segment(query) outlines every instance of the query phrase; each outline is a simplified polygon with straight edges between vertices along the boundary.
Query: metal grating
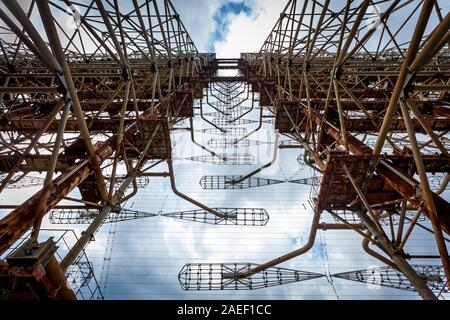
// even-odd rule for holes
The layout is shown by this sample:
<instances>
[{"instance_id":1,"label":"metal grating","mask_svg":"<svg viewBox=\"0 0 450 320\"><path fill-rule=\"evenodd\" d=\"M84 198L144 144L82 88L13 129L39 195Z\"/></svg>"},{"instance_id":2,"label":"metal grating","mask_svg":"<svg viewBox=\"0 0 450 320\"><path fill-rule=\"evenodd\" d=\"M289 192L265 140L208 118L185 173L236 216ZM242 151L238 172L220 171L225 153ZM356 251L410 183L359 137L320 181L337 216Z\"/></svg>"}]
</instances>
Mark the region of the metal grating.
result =
<instances>
[{"instance_id":1,"label":"metal grating","mask_svg":"<svg viewBox=\"0 0 450 320\"><path fill-rule=\"evenodd\" d=\"M353 281L366 283L375 286L379 286L393 288L406 291L416 291L414 287L404 274L397 270L391 267L382 267L378 268L374 268L336 274L332 275L332 277ZM412 265L412 267L416 272L425 282L432 291L436 293L449 292L446 281L443 266L427 265Z\"/></svg>"},{"instance_id":2,"label":"metal grating","mask_svg":"<svg viewBox=\"0 0 450 320\"><path fill-rule=\"evenodd\" d=\"M98 215L99 211L95 209L58 209L56 210L52 210L49 216L50 224L91 224ZM111 223L127 221L148 218L157 216L157 214L150 213L124 209L117 213L112 212L108 215L104 222L105 223Z\"/></svg>"},{"instance_id":3,"label":"metal grating","mask_svg":"<svg viewBox=\"0 0 450 320\"><path fill-rule=\"evenodd\" d=\"M216 156L208 155L186 158L184 160L192 161L197 162L208 163L218 165L255 165L255 159L253 155L249 154L232 154L230 155L221 155L221 159Z\"/></svg>"},{"instance_id":4,"label":"metal grating","mask_svg":"<svg viewBox=\"0 0 450 320\"><path fill-rule=\"evenodd\" d=\"M255 188L272 185L278 184L285 183L285 181L255 177L252 177L242 182L234 183L234 181L237 181L244 176L205 176L200 180L200 184L203 189L208 190L245 189Z\"/></svg>"},{"instance_id":5,"label":"metal grating","mask_svg":"<svg viewBox=\"0 0 450 320\"><path fill-rule=\"evenodd\" d=\"M245 278L241 278L238 276L244 274L258 266L257 264L243 263L234 263L230 264L187 264L183 267L178 276L179 282L183 290L190 291L215 290L252 290L283 285L320 278L325 275L316 273L280 268L270 268L263 272L254 274Z\"/></svg>"},{"instance_id":6,"label":"metal grating","mask_svg":"<svg viewBox=\"0 0 450 320\"><path fill-rule=\"evenodd\" d=\"M186 220L200 223L218 225L229 225L252 226L266 226L269 220L269 215L265 209L251 208L214 208L213 210L223 214L224 217L220 217L205 210L196 210L177 212L164 214L163 216L182 220Z\"/></svg>"}]
</instances>

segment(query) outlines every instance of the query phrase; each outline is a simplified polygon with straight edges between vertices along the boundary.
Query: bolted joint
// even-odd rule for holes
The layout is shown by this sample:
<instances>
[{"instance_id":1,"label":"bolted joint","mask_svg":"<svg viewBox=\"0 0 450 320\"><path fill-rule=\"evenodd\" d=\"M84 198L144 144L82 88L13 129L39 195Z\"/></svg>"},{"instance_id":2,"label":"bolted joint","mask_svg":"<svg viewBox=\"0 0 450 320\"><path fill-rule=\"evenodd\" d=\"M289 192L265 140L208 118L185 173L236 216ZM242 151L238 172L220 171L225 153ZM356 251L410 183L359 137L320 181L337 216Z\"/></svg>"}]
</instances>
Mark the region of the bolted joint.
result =
<instances>
[{"instance_id":1,"label":"bolted joint","mask_svg":"<svg viewBox=\"0 0 450 320\"><path fill-rule=\"evenodd\" d=\"M17 73L17 70L15 65L13 64L8 63L7 68L8 68L8 72L11 73Z\"/></svg>"},{"instance_id":2,"label":"bolted joint","mask_svg":"<svg viewBox=\"0 0 450 320\"><path fill-rule=\"evenodd\" d=\"M131 80L131 72L129 68L125 67L122 70L122 74L124 81L128 81Z\"/></svg>"},{"instance_id":3,"label":"bolted joint","mask_svg":"<svg viewBox=\"0 0 450 320\"><path fill-rule=\"evenodd\" d=\"M412 81L408 83L404 88L404 93L405 97L409 97L408 98L413 96L414 94L415 85L414 85Z\"/></svg>"},{"instance_id":4,"label":"bolted joint","mask_svg":"<svg viewBox=\"0 0 450 320\"><path fill-rule=\"evenodd\" d=\"M70 98L68 94L67 86L66 82L64 78L64 75L62 71L61 71L59 72L58 72L56 77L56 81L58 85L58 89L59 93L61 93L63 97L63 100L71 99Z\"/></svg>"},{"instance_id":5,"label":"bolted joint","mask_svg":"<svg viewBox=\"0 0 450 320\"><path fill-rule=\"evenodd\" d=\"M89 234L90 239L89 242L94 242L96 241L95 238L94 234L90 233L92 234ZM82 231L81 234L83 236L87 234L87 233L86 231Z\"/></svg>"},{"instance_id":6,"label":"bolted joint","mask_svg":"<svg viewBox=\"0 0 450 320\"><path fill-rule=\"evenodd\" d=\"M151 66L151 73L153 74L157 73L157 68L155 63L152 63ZM170 69L170 66L169 67Z\"/></svg>"},{"instance_id":7,"label":"bolted joint","mask_svg":"<svg viewBox=\"0 0 450 320\"><path fill-rule=\"evenodd\" d=\"M31 73L27 73L25 77L26 80L29 81L34 81L36 80L35 75L34 77Z\"/></svg>"},{"instance_id":8,"label":"bolted joint","mask_svg":"<svg viewBox=\"0 0 450 320\"><path fill-rule=\"evenodd\" d=\"M414 188L414 198L417 200L423 199L423 192L421 187L417 185Z\"/></svg>"},{"instance_id":9,"label":"bolted joint","mask_svg":"<svg viewBox=\"0 0 450 320\"><path fill-rule=\"evenodd\" d=\"M341 79L342 75L343 75L343 71L341 67L338 67L335 71L334 75L333 73L332 76L333 78L337 80Z\"/></svg>"},{"instance_id":10,"label":"bolted joint","mask_svg":"<svg viewBox=\"0 0 450 320\"><path fill-rule=\"evenodd\" d=\"M304 65L304 70L307 72L309 72L311 68L311 64L308 62L307 61Z\"/></svg>"},{"instance_id":11,"label":"bolted joint","mask_svg":"<svg viewBox=\"0 0 450 320\"><path fill-rule=\"evenodd\" d=\"M394 255L400 257L401 257L407 260L411 260L412 258L410 254L404 252L402 248L402 250L398 250L398 249L394 251Z\"/></svg>"}]
</instances>

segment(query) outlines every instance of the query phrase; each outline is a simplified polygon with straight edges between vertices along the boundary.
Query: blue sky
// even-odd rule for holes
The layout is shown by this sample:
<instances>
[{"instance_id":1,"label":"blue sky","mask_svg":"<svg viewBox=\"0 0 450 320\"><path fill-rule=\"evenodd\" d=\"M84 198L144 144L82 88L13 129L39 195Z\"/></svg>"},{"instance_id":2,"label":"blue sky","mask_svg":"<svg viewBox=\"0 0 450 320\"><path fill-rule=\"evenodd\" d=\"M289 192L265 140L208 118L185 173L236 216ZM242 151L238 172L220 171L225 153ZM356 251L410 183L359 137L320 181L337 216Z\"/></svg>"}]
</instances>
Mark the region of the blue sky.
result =
<instances>
[{"instance_id":1,"label":"blue sky","mask_svg":"<svg viewBox=\"0 0 450 320\"><path fill-rule=\"evenodd\" d=\"M218 42L224 41L228 35L233 16L243 14L247 17L251 16L253 12L253 8L243 1L239 2L229 2L225 3L219 7L213 15L213 19L215 23L215 31L211 34L209 43L208 44L208 51L215 52L215 43Z\"/></svg>"},{"instance_id":2,"label":"blue sky","mask_svg":"<svg viewBox=\"0 0 450 320\"><path fill-rule=\"evenodd\" d=\"M203 52L216 52L218 57L239 57L241 52L258 52L285 8L288 1L282 0L172 0L198 49ZM401 12L391 17L390 24L394 28L399 27L404 19ZM331 8L339 8L341 2L337 1L331 1ZM383 11L389 4L383 3L378 5ZM405 32L411 28L415 28L413 24L411 27L405 28ZM441 8L444 2L440 0ZM414 2L409 6L415 6Z\"/></svg>"},{"instance_id":3,"label":"blue sky","mask_svg":"<svg viewBox=\"0 0 450 320\"><path fill-rule=\"evenodd\" d=\"M199 50L203 52L216 52L219 57L239 57L241 52L254 52L259 50L276 22L280 14L288 1L260 0L192 0L188 1L182 0L173 0L174 5L179 13L187 29Z\"/></svg>"},{"instance_id":4,"label":"blue sky","mask_svg":"<svg viewBox=\"0 0 450 320\"><path fill-rule=\"evenodd\" d=\"M286 4L287 0L277 1L272 0L171 0L174 6L180 15L182 20L200 52L216 52L218 57L239 57L241 52L255 52L259 51ZM22 0L18 2L28 9L31 0ZM132 9L131 4L123 4L127 11ZM40 28L41 23L36 12L36 22ZM1 3L0 7L4 7Z\"/></svg>"}]
</instances>

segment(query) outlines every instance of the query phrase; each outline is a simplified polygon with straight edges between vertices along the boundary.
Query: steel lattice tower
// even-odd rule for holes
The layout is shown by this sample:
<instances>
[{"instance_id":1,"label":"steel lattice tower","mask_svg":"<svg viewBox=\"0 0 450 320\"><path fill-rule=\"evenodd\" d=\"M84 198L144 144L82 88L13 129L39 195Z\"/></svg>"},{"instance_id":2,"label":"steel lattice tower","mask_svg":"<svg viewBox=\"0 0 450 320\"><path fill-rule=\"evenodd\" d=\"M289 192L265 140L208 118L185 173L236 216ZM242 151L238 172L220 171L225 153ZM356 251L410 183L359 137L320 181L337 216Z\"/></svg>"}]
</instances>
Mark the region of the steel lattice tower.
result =
<instances>
[{"instance_id":1,"label":"steel lattice tower","mask_svg":"<svg viewBox=\"0 0 450 320\"><path fill-rule=\"evenodd\" d=\"M92 278L89 262L80 261L85 249L103 223L162 216L214 224L267 225L269 218L265 209L245 208L212 208L179 191L174 177L171 133L181 121L188 120L193 144L208 154L190 160L221 165L252 165L252 154L220 154L211 147L260 144L244 126L253 122L242 117L255 108L254 101L259 98L259 127L272 116L276 131L273 160L251 173L233 176L204 176L200 182L205 189L243 189L290 182L293 189L300 184L312 185L317 191L313 198L314 216L308 242L301 248L263 264L244 263L207 265L187 264L180 274L180 282L185 290L190 288L189 275L206 270L214 283L204 286L200 278L197 289L253 289L317 278L323 275L275 267L309 251L314 244L318 230L334 229L357 233L362 237L364 250L388 267L380 272L395 276L425 299L436 299L436 279L424 279L423 270L439 270L439 289L450 277L450 262L446 243L450 227L450 205L443 195L450 180L448 132L450 128L450 13L442 9L443 0L369 0L332 2L328 0L290 0L258 53L242 53L240 59L216 59L215 53L199 53L171 0L133 0L126 5L118 1L31 0L28 7L21 6L17 0L1 0L0 13L0 191L34 185L42 189L19 206L0 206L12 211L0 221L0 255L7 257L0 261L0 288L7 299L47 298L58 288L55 299L76 299L75 294L64 281L74 264L78 264L87 278ZM198 210L159 214L124 210L122 204L148 185L148 177L169 177L174 194L197 206ZM298 162L311 167L321 176L302 180L282 181L255 177L275 162L278 148L303 148L306 156ZM84 223L88 227L63 257L58 257L55 241L38 242L42 220L48 214L57 223ZM406 245L423 220L430 221L439 256L419 256L406 252ZM199 116L213 128L199 131L227 136L211 140L206 147L197 142L192 118ZM367 278L367 272L334 275L343 279ZM163 162L167 163L167 172L152 172L148 170ZM429 267L411 265L415 259L430 259ZM27 274L14 289L10 285L18 274ZM220 70L238 70L238 76L221 76ZM334 225L319 222L325 214L334 217ZM434 172L445 176L436 186L431 182ZM63 199L75 201L77 206L60 205ZM38 281L35 276L38 267L46 272ZM68 196L76 188L81 198L73 199ZM215 111L207 116L203 112L204 104ZM45 172L45 178L33 178L33 172ZM242 107L246 100L252 101L252 107ZM280 143L279 134L291 139ZM285 274L287 281L276 282Z\"/></svg>"}]
</instances>

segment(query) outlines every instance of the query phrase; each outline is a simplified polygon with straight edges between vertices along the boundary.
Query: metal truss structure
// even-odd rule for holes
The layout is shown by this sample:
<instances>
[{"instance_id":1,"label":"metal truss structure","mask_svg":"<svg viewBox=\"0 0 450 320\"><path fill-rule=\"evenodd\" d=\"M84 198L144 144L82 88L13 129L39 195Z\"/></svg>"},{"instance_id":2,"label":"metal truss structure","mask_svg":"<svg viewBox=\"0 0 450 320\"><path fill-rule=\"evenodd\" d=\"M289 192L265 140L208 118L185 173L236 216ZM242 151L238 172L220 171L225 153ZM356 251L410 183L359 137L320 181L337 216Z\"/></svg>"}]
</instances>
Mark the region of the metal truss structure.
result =
<instances>
[{"instance_id":1,"label":"metal truss structure","mask_svg":"<svg viewBox=\"0 0 450 320\"><path fill-rule=\"evenodd\" d=\"M49 219L51 224L59 225L65 225L76 224L80 225L85 224L91 224L95 219L98 216L99 212L97 209L56 209L51 211L49 215ZM103 221L103 223L112 223L119 222L142 219L154 217L158 216L158 214L122 209L117 212L110 212L107 217Z\"/></svg>"},{"instance_id":2,"label":"metal truss structure","mask_svg":"<svg viewBox=\"0 0 450 320\"><path fill-rule=\"evenodd\" d=\"M59 299L70 300L76 299L89 300L103 300L104 298L95 274L94 266L84 251L77 255L68 267L62 267L59 262L65 258L79 238L73 230L48 230L44 229L40 231L53 236L38 247L31 246L33 240L28 235L24 237L6 252L4 261L0 266L2 275L0 278L1 300L48 300L48 293L42 287L50 289L59 282L65 279L66 284L53 293L58 293ZM29 273L34 269L34 274ZM44 280L44 284L38 284Z\"/></svg>"},{"instance_id":3,"label":"metal truss structure","mask_svg":"<svg viewBox=\"0 0 450 320\"><path fill-rule=\"evenodd\" d=\"M241 263L235 263L231 264L188 264L183 267L178 276L180 284L183 290L189 291L212 290L253 290L299 282L320 278L325 275L316 273L280 268L270 268L260 273L244 278L240 278L239 275L256 267L256 265Z\"/></svg>"},{"instance_id":4,"label":"metal truss structure","mask_svg":"<svg viewBox=\"0 0 450 320\"><path fill-rule=\"evenodd\" d=\"M201 187L205 190L225 190L248 189L261 187L281 184L286 182L305 185L318 186L320 182L317 177L312 178L298 179L286 181L265 178L255 177L251 177L240 182L236 181L242 180L243 176L203 176L200 182Z\"/></svg>"},{"instance_id":5,"label":"metal truss structure","mask_svg":"<svg viewBox=\"0 0 450 320\"><path fill-rule=\"evenodd\" d=\"M117 212L110 212L102 223L113 223L138 220L156 217L167 217L182 220L215 225L231 225L254 226L265 226L269 220L269 215L265 209L251 208L214 208L213 210L221 213L221 217L205 210L194 210L174 212L162 214L156 214L131 210L122 209ZM94 221L98 214L98 210L76 209L56 209L49 214L50 224L63 225L78 224L76 225L90 224Z\"/></svg>"},{"instance_id":6,"label":"metal truss structure","mask_svg":"<svg viewBox=\"0 0 450 320\"><path fill-rule=\"evenodd\" d=\"M375 268L331 275L334 276L332 277L353 281L366 283L375 286L380 286L398 289L408 291L415 291L414 287L403 273L398 270L388 266L381 268ZM441 266L423 265L412 265L412 267L415 271L423 280L432 291L438 296L444 293L448 292L449 288L445 277L443 268Z\"/></svg>"},{"instance_id":7,"label":"metal truss structure","mask_svg":"<svg viewBox=\"0 0 450 320\"><path fill-rule=\"evenodd\" d=\"M209 190L246 189L255 188L265 186L275 185L286 182L280 180L263 178L253 177L246 180L238 183L234 182L242 178L242 176L204 176L200 181L201 187L205 190Z\"/></svg>"},{"instance_id":8,"label":"metal truss structure","mask_svg":"<svg viewBox=\"0 0 450 320\"><path fill-rule=\"evenodd\" d=\"M1 134L0 171L3 175L0 191L26 186L28 181L43 188L21 205L5 204L1 208L13 210L0 221L0 254L4 254L23 237L28 236L29 242L12 255L24 255L23 261L36 250L42 254L38 259L47 272L31 283L30 290L53 299L71 299L76 297L64 280L64 274L76 261L102 224L112 220L141 217L139 212L130 213L119 210L120 206L135 195L140 187L147 187L149 178L169 177L172 189L176 195L200 208L205 216L213 215L224 221L237 210L237 217L241 217L239 209L228 209L225 213L214 210L177 190L172 161L171 131L179 122L194 117L194 98L201 98L208 82L193 80L216 75L215 55L199 53L170 0L134 0L128 3L116 1L78 1L58 0L30 1L25 4L7 0L0 6L1 34L0 43L1 57L0 66ZM87 223L88 227L66 255L54 261L56 246L52 243L39 241L42 220L50 211L53 221ZM17 274L28 273L32 279L40 265L22 265ZM13 266L6 259L2 264L1 278L10 278ZM151 172L152 168L163 162L167 162L168 172ZM46 174L44 178L34 179L26 178L33 172ZM23 291L23 296L30 296L26 285L16 287ZM242 210L244 222L253 217ZM58 205L63 199L77 205ZM76 188L80 197L68 197ZM202 213L185 214L193 219ZM20 297L20 292L15 292L13 297ZM193 138L195 129L191 126Z\"/></svg>"},{"instance_id":9,"label":"metal truss structure","mask_svg":"<svg viewBox=\"0 0 450 320\"><path fill-rule=\"evenodd\" d=\"M177 212L165 214L162 216L183 220L216 225L228 225L251 226L266 226L269 220L269 215L265 209L255 208L215 208L214 210L223 214L223 218L212 214L204 210L196 210Z\"/></svg>"},{"instance_id":10,"label":"metal truss structure","mask_svg":"<svg viewBox=\"0 0 450 320\"><path fill-rule=\"evenodd\" d=\"M449 106L450 75L448 65L449 60L450 16L442 1L347 1L343 2L290 0L259 53L242 53L240 73L251 84L253 92L259 92L261 106L275 113L275 129L298 142L305 151L305 158L298 160L321 173L320 187L313 200L315 211L308 243L300 249L241 273L240 278L249 277L308 252L313 247L318 229L348 230L361 235L365 251L407 278L412 287L425 299L437 299L436 293L409 262L415 259L430 259L434 262L439 261L447 279L450 275L450 265L445 234L450 231L449 204L443 197L449 181L449 163L447 138L450 127ZM424 228L435 236L438 255L416 255L406 252L406 246L415 228ZM437 189L429 187L433 173L441 173L444 177ZM329 214L338 221L334 225L320 224L321 217ZM351 221L346 219L340 212L350 212L359 219ZM418 222L425 217L431 228Z\"/></svg>"},{"instance_id":11,"label":"metal truss structure","mask_svg":"<svg viewBox=\"0 0 450 320\"><path fill-rule=\"evenodd\" d=\"M242 166L246 166L255 164L255 157L251 154L221 154L222 158L219 158L214 155L206 155L187 158L185 160L193 161L197 162L208 163L218 165L227 165Z\"/></svg>"},{"instance_id":12,"label":"metal truss structure","mask_svg":"<svg viewBox=\"0 0 450 320\"><path fill-rule=\"evenodd\" d=\"M214 138L208 141L208 146L214 149L224 149L240 147L245 147L256 146L264 144L266 144L266 142L259 141L253 140L242 140L235 144L236 140L228 139L218 139Z\"/></svg>"},{"instance_id":13,"label":"metal truss structure","mask_svg":"<svg viewBox=\"0 0 450 320\"><path fill-rule=\"evenodd\" d=\"M15 0L3 0L0 10L0 191L25 185L30 173L45 173L40 183L41 190L20 205L4 204L0 208L13 210L0 221L0 256L16 248L5 260L0 260L0 290L10 298L76 299L77 295L66 283L67 272L77 261L102 224L120 215L121 205L138 193L138 179L169 177L173 193L199 208L193 211L172 213L169 217L215 224L250 222L265 226L269 217L264 209L213 209L177 190L173 164L171 135L183 121L188 120L192 143L207 153L189 160L222 164L246 162L253 155L222 155L195 141L196 132L221 136L207 145L211 147L243 144L264 125L274 121L275 132L273 160L250 173L232 177L231 189L274 184L254 176L276 163L278 149L301 148L305 152L298 164L313 168L320 178L290 181L295 184L310 184L315 191L313 196L314 214L308 242L301 248L263 264L187 264L179 274L180 283L185 290L253 289L318 278L323 275L279 268L275 266L307 253L314 245L318 230L341 230L361 235L364 251L388 266L380 271L389 286L416 291L423 299L437 299L450 279L450 263L447 246L450 229L450 204L443 196L450 181L449 133L450 127L450 13L440 0L355 0L341 1L319 0L290 0L258 53L242 53L240 59L217 59L214 53L203 54L198 51L170 0L134 0L128 2L93 0L30 0L26 7ZM65 255L59 257L54 241L40 241L42 219L52 211L54 221L87 223L88 227ZM434 236L438 255L416 255L406 250L416 228L422 228ZM228 186L228 176L202 178L202 186ZM360 271L334 276L359 281L372 281L367 273ZM195 109L200 109L200 117L210 128L194 128ZM248 112L259 109L259 121L245 118ZM160 163L167 163L167 172L151 171ZM222 76L220 70L237 70L238 76ZM13 288L5 285L20 276L23 282ZM429 266L412 264L416 259L433 261ZM335 224L320 224L324 216L333 217ZM203 114L206 105L213 109L213 114ZM76 198L68 196L77 188L80 196ZM59 204L62 200L77 203L73 206ZM279 142L280 135L290 139ZM80 212L88 213L85 221ZM27 241L16 247L25 236Z\"/></svg>"},{"instance_id":14,"label":"metal truss structure","mask_svg":"<svg viewBox=\"0 0 450 320\"><path fill-rule=\"evenodd\" d=\"M234 127L230 128L219 129L215 128L208 128L200 130L197 132L203 133L216 135L223 136L221 135L226 135L232 137L240 137L247 134L247 132L248 132L246 128L237 128Z\"/></svg>"}]
</instances>

